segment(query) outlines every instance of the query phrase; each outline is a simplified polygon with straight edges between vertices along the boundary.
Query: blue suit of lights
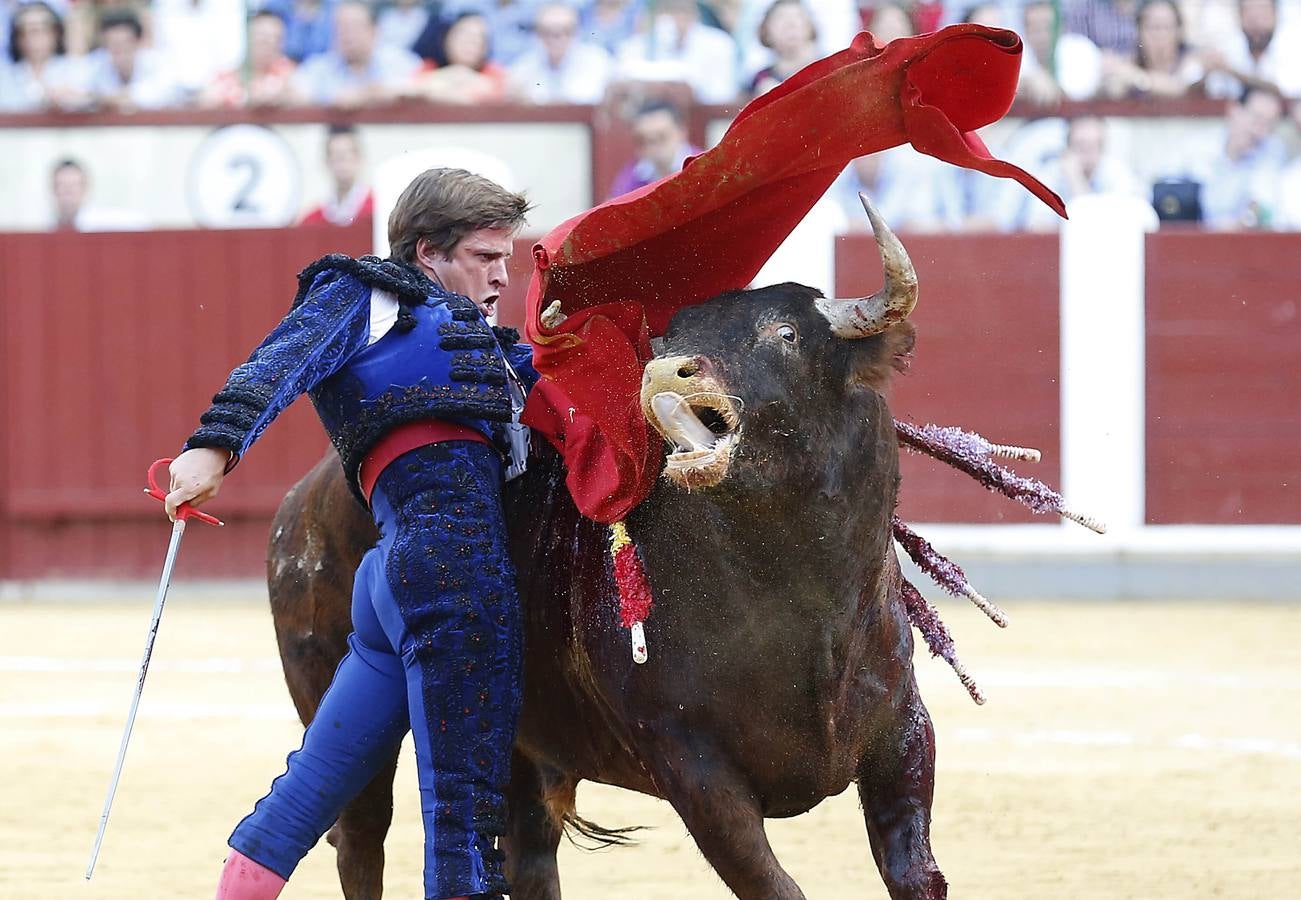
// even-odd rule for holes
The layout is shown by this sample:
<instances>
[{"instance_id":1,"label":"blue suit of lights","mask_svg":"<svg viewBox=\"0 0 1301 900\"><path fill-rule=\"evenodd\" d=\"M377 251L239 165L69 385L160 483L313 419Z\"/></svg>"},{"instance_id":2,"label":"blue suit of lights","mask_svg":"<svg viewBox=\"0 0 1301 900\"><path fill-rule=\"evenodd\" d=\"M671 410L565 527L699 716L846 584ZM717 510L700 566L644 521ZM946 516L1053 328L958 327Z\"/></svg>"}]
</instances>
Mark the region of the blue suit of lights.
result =
<instances>
[{"instance_id":1,"label":"blue suit of lights","mask_svg":"<svg viewBox=\"0 0 1301 900\"><path fill-rule=\"evenodd\" d=\"M354 486L366 454L389 429L419 419L450 418L476 429L494 441L494 447L467 441L444 442L412 451L388 466L376 483L370 504L382 538L363 558L354 583L350 647L286 771L231 836L230 845L285 878L352 799L392 756L409 728L414 735L426 839L426 897L496 897L507 890L495 841L505 828L503 797L519 704L522 630L519 603L501 506L502 456L511 409L506 358L528 389L536 380L530 349L505 330L490 328L471 300L443 291L410 266L369 257L329 256L304 270L292 310L219 391L187 446L220 447L242 455L280 411L308 391ZM398 297L398 323L374 343L369 343L371 291L377 287Z\"/></svg>"}]
</instances>

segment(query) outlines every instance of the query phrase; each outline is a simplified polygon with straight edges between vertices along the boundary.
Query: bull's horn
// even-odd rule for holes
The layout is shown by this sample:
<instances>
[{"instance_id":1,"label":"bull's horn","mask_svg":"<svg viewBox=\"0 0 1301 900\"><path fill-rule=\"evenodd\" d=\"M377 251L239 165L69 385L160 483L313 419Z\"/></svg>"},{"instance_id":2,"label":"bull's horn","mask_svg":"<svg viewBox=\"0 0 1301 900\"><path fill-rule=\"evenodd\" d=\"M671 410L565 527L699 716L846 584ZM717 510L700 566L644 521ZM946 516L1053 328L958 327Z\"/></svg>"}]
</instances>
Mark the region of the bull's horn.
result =
<instances>
[{"instance_id":1,"label":"bull's horn","mask_svg":"<svg viewBox=\"0 0 1301 900\"><path fill-rule=\"evenodd\" d=\"M883 288L871 297L852 299L816 299L816 306L828 321L833 332L840 337L850 339L864 338L883 332L892 325L908 318L916 303L918 286L915 270L903 245L885 223L865 194L860 192L859 196L869 219L879 247L885 278Z\"/></svg>"}]
</instances>

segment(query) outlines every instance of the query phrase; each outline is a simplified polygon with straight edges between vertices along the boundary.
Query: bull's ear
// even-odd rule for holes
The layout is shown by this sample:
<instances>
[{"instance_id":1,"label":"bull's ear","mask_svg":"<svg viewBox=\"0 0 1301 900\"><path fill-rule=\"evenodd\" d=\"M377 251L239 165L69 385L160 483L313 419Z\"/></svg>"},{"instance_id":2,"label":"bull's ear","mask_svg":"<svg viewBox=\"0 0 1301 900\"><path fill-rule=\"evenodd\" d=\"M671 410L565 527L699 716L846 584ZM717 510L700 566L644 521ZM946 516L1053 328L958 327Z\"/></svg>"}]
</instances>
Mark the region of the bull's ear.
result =
<instances>
[{"instance_id":1,"label":"bull's ear","mask_svg":"<svg viewBox=\"0 0 1301 900\"><path fill-rule=\"evenodd\" d=\"M849 386L878 391L885 389L893 373L906 372L910 363L915 342L915 327L906 320L893 325L880 334L871 337L847 341L850 345L847 378Z\"/></svg>"}]
</instances>

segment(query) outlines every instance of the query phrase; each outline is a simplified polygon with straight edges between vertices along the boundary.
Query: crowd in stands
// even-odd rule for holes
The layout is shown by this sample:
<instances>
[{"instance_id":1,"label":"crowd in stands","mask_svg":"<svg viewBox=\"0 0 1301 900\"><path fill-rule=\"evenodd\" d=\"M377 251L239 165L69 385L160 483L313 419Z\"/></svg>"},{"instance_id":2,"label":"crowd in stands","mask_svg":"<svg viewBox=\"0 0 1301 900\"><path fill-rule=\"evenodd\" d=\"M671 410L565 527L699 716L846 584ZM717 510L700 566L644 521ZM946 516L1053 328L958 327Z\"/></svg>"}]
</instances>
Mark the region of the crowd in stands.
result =
<instances>
[{"instance_id":1,"label":"crowd in stands","mask_svg":"<svg viewBox=\"0 0 1301 900\"><path fill-rule=\"evenodd\" d=\"M254 107L312 105L350 109L406 100L450 104L533 103L595 104L616 81L685 82L699 103L736 104L770 89L813 60L844 46L864 27L884 41L963 21L1015 29L1026 42L1019 93L1027 104L1052 109L1063 101L1118 100L1151 104L1155 115L1175 97L1208 97L1225 104L1225 135L1214 157L1172 159L1166 179L1175 217L1195 212L1216 227L1301 227L1300 161L1289 162L1285 136L1301 128L1301 0L557 0L108 0L0 0L0 112ZM857 162L844 176L846 197L856 184L899 199L904 218L915 228L1036 228L1039 212L984 184L901 152ZM1050 154L1028 161L1065 197L1102 191L1149 192L1107 150L1106 126L1098 119L1059 123ZM672 112L661 109L633 128L648 149L669 127ZM621 175L621 186L663 168L649 149ZM1196 198L1179 193L1181 181L1200 184ZM678 147L659 156L678 160L695 149Z\"/></svg>"}]
</instances>

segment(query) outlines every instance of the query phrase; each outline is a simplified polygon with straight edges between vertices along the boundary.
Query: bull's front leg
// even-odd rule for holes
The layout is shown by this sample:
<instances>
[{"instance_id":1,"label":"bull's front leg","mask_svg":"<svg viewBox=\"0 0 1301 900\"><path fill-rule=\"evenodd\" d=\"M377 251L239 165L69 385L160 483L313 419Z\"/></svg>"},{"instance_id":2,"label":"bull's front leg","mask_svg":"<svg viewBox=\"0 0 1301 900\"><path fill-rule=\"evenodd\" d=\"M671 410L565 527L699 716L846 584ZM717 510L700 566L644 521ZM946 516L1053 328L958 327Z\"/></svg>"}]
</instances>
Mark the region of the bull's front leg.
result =
<instances>
[{"instance_id":1,"label":"bull's front leg","mask_svg":"<svg viewBox=\"0 0 1301 900\"><path fill-rule=\"evenodd\" d=\"M858 790L874 857L892 900L944 900L947 896L947 884L932 854L929 832L934 783L935 752L933 723L913 684L912 698L900 711L897 734L882 736L858 764Z\"/></svg>"},{"instance_id":2,"label":"bull's front leg","mask_svg":"<svg viewBox=\"0 0 1301 900\"><path fill-rule=\"evenodd\" d=\"M545 772L517 748L513 752L511 778L507 794L508 821L503 843L506 877L511 886L510 896L516 900L560 900L561 895L557 861L557 850L563 831L562 808L573 809L576 782L552 772Z\"/></svg>"},{"instance_id":3,"label":"bull's front leg","mask_svg":"<svg viewBox=\"0 0 1301 900\"><path fill-rule=\"evenodd\" d=\"M777 860L766 834L761 802L740 769L698 741L684 740L667 747L658 755L661 761L655 768L657 785L682 819L703 855L735 895L742 900L804 900L805 895Z\"/></svg>"}]
</instances>

